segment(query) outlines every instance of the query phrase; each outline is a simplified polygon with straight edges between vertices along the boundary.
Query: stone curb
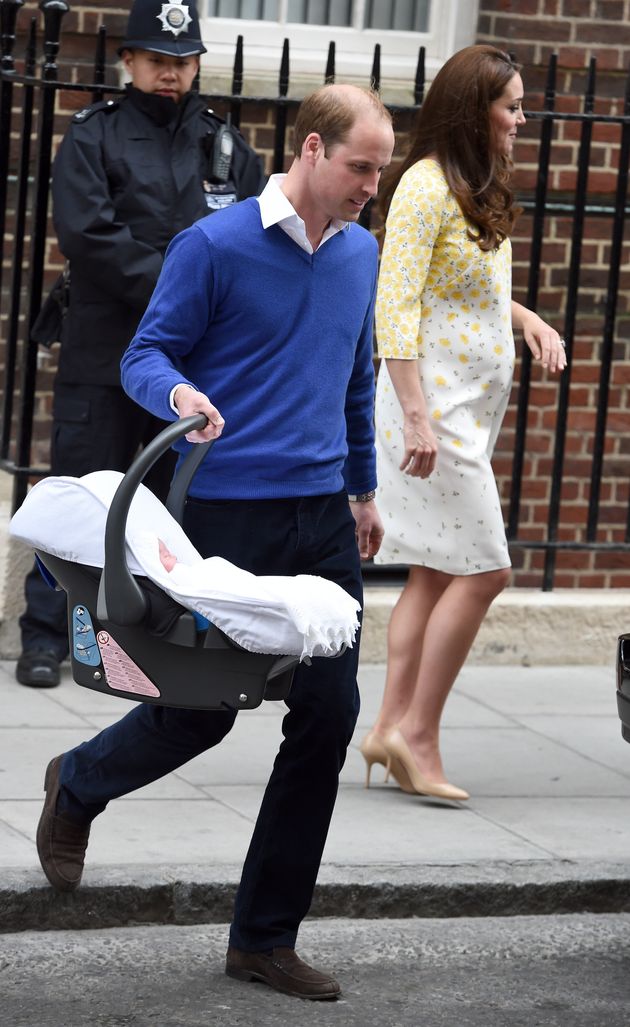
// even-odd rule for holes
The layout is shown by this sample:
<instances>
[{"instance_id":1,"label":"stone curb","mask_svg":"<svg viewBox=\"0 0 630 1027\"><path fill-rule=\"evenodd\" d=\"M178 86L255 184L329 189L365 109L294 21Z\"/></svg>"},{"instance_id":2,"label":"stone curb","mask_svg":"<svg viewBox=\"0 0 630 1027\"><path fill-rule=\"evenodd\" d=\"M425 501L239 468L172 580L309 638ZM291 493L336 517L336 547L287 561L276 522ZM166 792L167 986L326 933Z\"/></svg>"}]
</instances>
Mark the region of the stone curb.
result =
<instances>
[{"instance_id":1,"label":"stone curb","mask_svg":"<svg viewBox=\"0 0 630 1027\"><path fill-rule=\"evenodd\" d=\"M630 881L627 865L557 862L486 865L482 867L451 866L417 867L325 867L321 872L309 918L435 918L630 912ZM187 925L230 922L239 873L236 868L223 868L211 882L188 866L180 869L133 866L86 872L85 884L74 894L59 894L43 882L38 871L4 870L0 899L0 933L30 930L74 930L157 924Z\"/></svg>"},{"instance_id":2,"label":"stone curb","mask_svg":"<svg viewBox=\"0 0 630 1027\"><path fill-rule=\"evenodd\" d=\"M599 664L603 665L614 664L618 635L630 630L630 589L560 589L548 592L531 589L507 589L492 604L483 622L467 659L468 664L538 666ZM388 622L400 592L400 588L384 588L371 585L365 589L365 604L361 648L361 661L368 663L386 662L386 643Z\"/></svg>"}]
</instances>

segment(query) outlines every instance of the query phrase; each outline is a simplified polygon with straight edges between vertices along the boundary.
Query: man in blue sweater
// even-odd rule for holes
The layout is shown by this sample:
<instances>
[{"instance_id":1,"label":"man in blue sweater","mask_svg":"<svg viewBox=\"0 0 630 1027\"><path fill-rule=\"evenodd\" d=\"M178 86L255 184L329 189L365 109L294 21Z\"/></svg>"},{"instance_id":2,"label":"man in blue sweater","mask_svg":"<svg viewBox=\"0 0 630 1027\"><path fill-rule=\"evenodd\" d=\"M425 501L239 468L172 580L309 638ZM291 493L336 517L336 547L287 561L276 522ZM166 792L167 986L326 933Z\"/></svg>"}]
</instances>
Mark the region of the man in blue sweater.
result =
<instances>
[{"instance_id":1,"label":"man in blue sweater","mask_svg":"<svg viewBox=\"0 0 630 1027\"><path fill-rule=\"evenodd\" d=\"M353 86L324 86L302 102L295 124L295 158L287 175L272 176L262 195L217 212L178 235L170 245L156 290L121 365L123 386L134 400L161 418L205 413L208 427L190 435L180 448L223 435L192 481L183 528L203 556L219 555L257 574L317 574L334 581L362 601L360 561L378 551L383 531L374 500L372 321L377 271L377 244L356 222L391 158L394 140L390 117L377 96ZM319 658L297 668L283 723L283 739L266 789L238 889L226 963L227 974L240 980L261 980L280 991L310 999L336 998L341 988L332 976L309 967L294 952L299 926L309 908L337 792L338 780L359 709L356 647L335 660ZM221 741L234 724L236 712L195 711L140 704L118 723L50 762L47 773L47 796L38 831L38 853L47 878L60 890L73 891L80 881L91 820L113 799L155 780Z\"/></svg>"}]
</instances>

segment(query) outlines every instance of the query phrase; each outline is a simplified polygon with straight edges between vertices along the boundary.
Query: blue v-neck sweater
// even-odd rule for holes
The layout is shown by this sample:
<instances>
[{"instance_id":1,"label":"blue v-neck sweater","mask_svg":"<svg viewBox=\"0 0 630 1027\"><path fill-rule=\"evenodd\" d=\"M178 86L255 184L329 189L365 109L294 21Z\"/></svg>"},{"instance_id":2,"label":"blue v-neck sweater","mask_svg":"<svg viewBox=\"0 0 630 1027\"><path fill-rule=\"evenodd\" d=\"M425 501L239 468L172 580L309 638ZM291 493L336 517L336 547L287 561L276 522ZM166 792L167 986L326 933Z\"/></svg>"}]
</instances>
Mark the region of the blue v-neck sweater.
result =
<instances>
[{"instance_id":1,"label":"blue v-neck sweater","mask_svg":"<svg viewBox=\"0 0 630 1027\"><path fill-rule=\"evenodd\" d=\"M276 225L263 230L258 202L253 198L212 214L177 236L169 247L156 289L136 334L122 360L122 385L134 400L166 421L175 419L168 400L174 385L186 381L207 395L225 419L224 432L196 474L190 492L200 498L274 498L330 494L346 487L350 493L367 491L376 485L373 427L374 378L372 360L373 307L377 272L377 244L369 232L354 224L336 234L312 255L305 252ZM183 454L190 446L184 441L177 446Z\"/></svg>"}]
</instances>

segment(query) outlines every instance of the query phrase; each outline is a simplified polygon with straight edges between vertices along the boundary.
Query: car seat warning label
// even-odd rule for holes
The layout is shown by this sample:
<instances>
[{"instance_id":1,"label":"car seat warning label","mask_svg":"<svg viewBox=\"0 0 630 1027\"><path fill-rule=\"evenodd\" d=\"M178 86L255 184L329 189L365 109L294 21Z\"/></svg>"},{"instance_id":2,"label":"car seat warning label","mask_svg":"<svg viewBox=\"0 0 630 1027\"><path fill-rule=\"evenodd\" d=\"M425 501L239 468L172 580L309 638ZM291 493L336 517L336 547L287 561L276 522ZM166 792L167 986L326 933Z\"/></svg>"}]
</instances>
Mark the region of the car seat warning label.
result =
<instances>
[{"instance_id":1,"label":"car seat warning label","mask_svg":"<svg viewBox=\"0 0 630 1027\"><path fill-rule=\"evenodd\" d=\"M161 693L153 683L118 644L107 631L100 630L97 636L98 646L105 672L107 683L111 689L154 697L159 697Z\"/></svg>"}]
</instances>

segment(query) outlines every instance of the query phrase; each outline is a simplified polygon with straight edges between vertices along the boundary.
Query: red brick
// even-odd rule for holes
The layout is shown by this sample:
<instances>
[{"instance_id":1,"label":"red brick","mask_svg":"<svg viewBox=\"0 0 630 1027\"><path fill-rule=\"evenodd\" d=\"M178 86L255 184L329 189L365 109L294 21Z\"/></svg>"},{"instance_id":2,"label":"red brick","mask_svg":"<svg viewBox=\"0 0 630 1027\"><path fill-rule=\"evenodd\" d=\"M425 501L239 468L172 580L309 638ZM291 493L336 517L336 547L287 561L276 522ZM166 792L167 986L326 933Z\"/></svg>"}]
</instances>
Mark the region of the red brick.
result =
<instances>
[{"instance_id":1,"label":"red brick","mask_svg":"<svg viewBox=\"0 0 630 1027\"><path fill-rule=\"evenodd\" d=\"M546 534L540 526L541 525L528 525L519 529L519 536L521 540L531 542L544 540Z\"/></svg>"},{"instance_id":2,"label":"red brick","mask_svg":"<svg viewBox=\"0 0 630 1027\"><path fill-rule=\"evenodd\" d=\"M610 167L610 147L597 144L593 144L590 150L589 163L589 167L608 168Z\"/></svg>"},{"instance_id":3,"label":"red brick","mask_svg":"<svg viewBox=\"0 0 630 1027\"><path fill-rule=\"evenodd\" d=\"M575 434L575 432L570 432L565 436L564 449L566 454L572 456L588 455L590 450L590 442L588 437L583 434Z\"/></svg>"},{"instance_id":4,"label":"red brick","mask_svg":"<svg viewBox=\"0 0 630 1027\"><path fill-rule=\"evenodd\" d=\"M597 52L598 70L624 70L624 56L623 51L616 48L612 48L598 47Z\"/></svg>"},{"instance_id":5,"label":"red brick","mask_svg":"<svg viewBox=\"0 0 630 1027\"><path fill-rule=\"evenodd\" d=\"M584 19L581 23L579 29L580 41L585 44L594 43L599 45L606 44L614 46L622 39L628 35L628 27L622 22Z\"/></svg>"},{"instance_id":6,"label":"red brick","mask_svg":"<svg viewBox=\"0 0 630 1027\"><path fill-rule=\"evenodd\" d=\"M84 11L82 31L94 38L101 26L105 26L107 33L107 50L110 60L116 61L118 57L116 50L120 42L125 36L128 17L127 15L90 11Z\"/></svg>"},{"instance_id":7,"label":"red brick","mask_svg":"<svg viewBox=\"0 0 630 1027\"><path fill-rule=\"evenodd\" d=\"M540 574L522 573L514 577L514 586L522 588L540 588L541 584L541 579Z\"/></svg>"},{"instance_id":8,"label":"red brick","mask_svg":"<svg viewBox=\"0 0 630 1027\"><path fill-rule=\"evenodd\" d=\"M519 138L516 145L515 158L520 168L528 164L534 164L537 168L539 147L538 137L537 136L530 140L523 138ZM520 177L518 174L515 177L520 186Z\"/></svg>"},{"instance_id":9,"label":"red brick","mask_svg":"<svg viewBox=\"0 0 630 1027\"><path fill-rule=\"evenodd\" d=\"M582 570L586 569L590 566L592 553L588 551L580 550L557 550L557 561L556 565L558 570L568 571L569 570ZM558 581L555 584L561 587Z\"/></svg>"},{"instance_id":10,"label":"red brick","mask_svg":"<svg viewBox=\"0 0 630 1027\"><path fill-rule=\"evenodd\" d=\"M594 193L614 193L617 183L617 175L611 171L595 170L589 171L588 183L589 190Z\"/></svg>"},{"instance_id":11,"label":"red brick","mask_svg":"<svg viewBox=\"0 0 630 1027\"><path fill-rule=\"evenodd\" d=\"M241 105L241 121L256 126L260 125L269 126L273 124L270 110L262 105L254 105L244 100Z\"/></svg>"},{"instance_id":12,"label":"red brick","mask_svg":"<svg viewBox=\"0 0 630 1027\"><path fill-rule=\"evenodd\" d=\"M563 122L557 124L557 134L560 139L567 142L579 142L582 132L581 124L578 122Z\"/></svg>"},{"instance_id":13,"label":"red brick","mask_svg":"<svg viewBox=\"0 0 630 1027\"><path fill-rule=\"evenodd\" d=\"M541 499L548 503L550 493L550 481L541 479L535 480L526 480L523 481L521 495L523 499Z\"/></svg>"},{"instance_id":14,"label":"red brick","mask_svg":"<svg viewBox=\"0 0 630 1027\"><path fill-rule=\"evenodd\" d=\"M630 433L630 411L625 412L617 411L609 409L607 417L606 428L607 432L615 432Z\"/></svg>"},{"instance_id":15,"label":"red brick","mask_svg":"<svg viewBox=\"0 0 630 1027\"><path fill-rule=\"evenodd\" d=\"M481 8L495 7L500 13L513 13L521 16L534 15L539 14L539 0L499 0L498 5L491 5L482 1Z\"/></svg>"},{"instance_id":16,"label":"red brick","mask_svg":"<svg viewBox=\"0 0 630 1027\"><path fill-rule=\"evenodd\" d=\"M567 21L547 20L540 17L532 18L521 18L511 15L507 16L497 15L495 23L495 30L497 37L509 39L513 44L513 40L534 41L538 43L547 41L556 44L569 41L571 26ZM518 46L514 46L516 54L518 60Z\"/></svg>"},{"instance_id":17,"label":"red brick","mask_svg":"<svg viewBox=\"0 0 630 1027\"><path fill-rule=\"evenodd\" d=\"M626 552L612 551L594 552L594 567L597 569L613 569L630 567L630 553Z\"/></svg>"},{"instance_id":18,"label":"red brick","mask_svg":"<svg viewBox=\"0 0 630 1027\"><path fill-rule=\"evenodd\" d=\"M616 524L619 525L625 525L628 511L626 506L608 504L600 505L598 521L600 526Z\"/></svg>"},{"instance_id":19,"label":"red brick","mask_svg":"<svg viewBox=\"0 0 630 1027\"><path fill-rule=\"evenodd\" d=\"M504 457L499 452L495 452L492 462L495 474L498 476L509 475L511 474L512 460Z\"/></svg>"},{"instance_id":20,"label":"red brick","mask_svg":"<svg viewBox=\"0 0 630 1027\"><path fill-rule=\"evenodd\" d=\"M576 68L583 69L585 62L585 51L583 47L573 45L559 46L555 49L558 55L558 64L560 68ZM542 56L547 57L546 52Z\"/></svg>"},{"instance_id":21,"label":"red brick","mask_svg":"<svg viewBox=\"0 0 630 1027\"><path fill-rule=\"evenodd\" d=\"M582 112L583 102L580 96L571 95L566 93L559 93L556 97L555 109L560 112L576 114ZM564 124L569 124L568 122Z\"/></svg>"},{"instance_id":22,"label":"red brick","mask_svg":"<svg viewBox=\"0 0 630 1027\"><path fill-rule=\"evenodd\" d=\"M603 489L606 488L607 492L606 498L613 497L618 502L627 504L630 497L629 494L628 481L616 481L613 483L605 483L600 491L600 496L603 496Z\"/></svg>"},{"instance_id":23,"label":"red brick","mask_svg":"<svg viewBox=\"0 0 630 1027\"><path fill-rule=\"evenodd\" d=\"M57 95L57 111L65 110L75 112L86 106L86 94L69 90L60 90Z\"/></svg>"},{"instance_id":24,"label":"red brick","mask_svg":"<svg viewBox=\"0 0 630 1027\"><path fill-rule=\"evenodd\" d=\"M555 410L557 408L558 392L556 385L546 384L541 384L535 386L530 389L529 400L530 407L551 407Z\"/></svg>"},{"instance_id":25,"label":"red brick","mask_svg":"<svg viewBox=\"0 0 630 1027\"><path fill-rule=\"evenodd\" d=\"M553 586L556 588L567 588L574 587L575 583L575 574L571 572L556 571L553 580Z\"/></svg>"},{"instance_id":26,"label":"red brick","mask_svg":"<svg viewBox=\"0 0 630 1027\"><path fill-rule=\"evenodd\" d=\"M623 21L626 13L625 9L624 0L596 0L594 12L594 17L598 19L614 21ZM628 31L627 25L624 25L625 35L630 43L630 35Z\"/></svg>"},{"instance_id":27,"label":"red brick","mask_svg":"<svg viewBox=\"0 0 630 1027\"><path fill-rule=\"evenodd\" d=\"M580 496L580 487L578 482L563 480L561 492L562 501L569 501L578 499Z\"/></svg>"},{"instance_id":28,"label":"red brick","mask_svg":"<svg viewBox=\"0 0 630 1027\"><path fill-rule=\"evenodd\" d=\"M574 585L568 587L591 588L604 588L606 584L606 576L603 574L592 574L587 573L578 575Z\"/></svg>"},{"instance_id":29,"label":"red brick","mask_svg":"<svg viewBox=\"0 0 630 1027\"><path fill-rule=\"evenodd\" d=\"M616 384L625 384L630 383L630 365L614 364L612 371L612 381Z\"/></svg>"},{"instance_id":30,"label":"red brick","mask_svg":"<svg viewBox=\"0 0 630 1027\"><path fill-rule=\"evenodd\" d=\"M580 18L584 16L585 6L585 0L562 0L561 11L562 16L569 18L580 17Z\"/></svg>"}]
</instances>

